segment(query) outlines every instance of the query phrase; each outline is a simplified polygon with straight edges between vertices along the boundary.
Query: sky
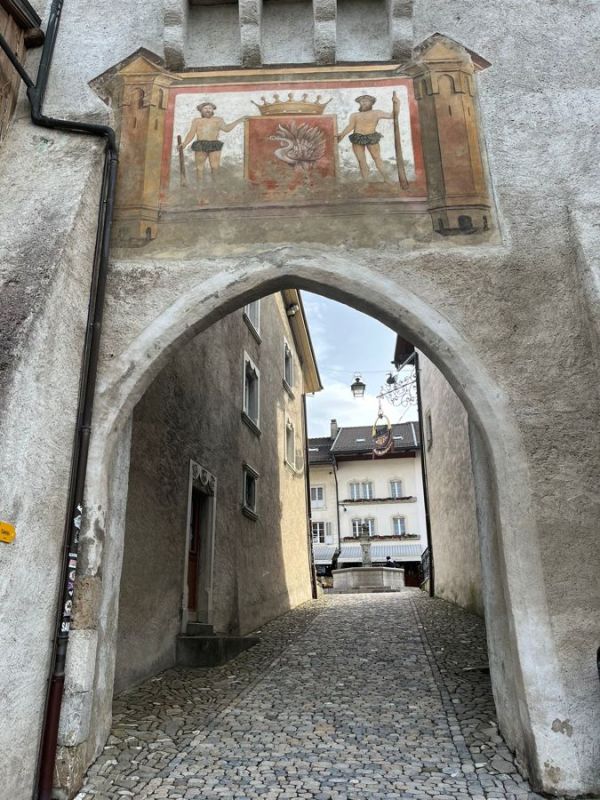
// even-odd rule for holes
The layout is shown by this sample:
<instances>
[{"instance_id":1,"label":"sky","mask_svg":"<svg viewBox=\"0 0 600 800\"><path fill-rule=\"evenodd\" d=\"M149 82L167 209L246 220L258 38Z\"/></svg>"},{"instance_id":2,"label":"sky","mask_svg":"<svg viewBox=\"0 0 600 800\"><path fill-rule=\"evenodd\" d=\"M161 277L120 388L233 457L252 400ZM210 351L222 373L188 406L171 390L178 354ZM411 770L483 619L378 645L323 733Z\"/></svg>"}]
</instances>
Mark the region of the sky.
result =
<instances>
[{"instance_id":1,"label":"sky","mask_svg":"<svg viewBox=\"0 0 600 800\"><path fill-rule=\"evenodd\" d=\"M339 426L373 425L378 413L378 401L376 397L385 383L388 371L395 371L391 363L394 353L396 334L391 330L374 319L347 306L315 294L303 291L302 296L309 328L324 390L314 395L307 395L308 434L312 437L329 435L331 418L336 418ZM417 407L394 406L384 401L383 410L392 423L417 419ZM354 399L350 387L358 372L367 386L364 398Z\"/></svg>"}]
</instances>

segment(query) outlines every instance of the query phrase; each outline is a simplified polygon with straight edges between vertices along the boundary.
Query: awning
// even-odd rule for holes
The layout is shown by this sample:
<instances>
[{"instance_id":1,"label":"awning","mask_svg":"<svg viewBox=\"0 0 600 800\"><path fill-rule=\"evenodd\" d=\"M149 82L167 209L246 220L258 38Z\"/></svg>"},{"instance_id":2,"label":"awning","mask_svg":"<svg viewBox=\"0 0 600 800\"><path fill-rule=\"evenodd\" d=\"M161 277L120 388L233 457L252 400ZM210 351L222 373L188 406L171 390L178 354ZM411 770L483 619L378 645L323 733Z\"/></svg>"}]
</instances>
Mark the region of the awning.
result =
<instances>
[{"instance_id":1,"label":"awning","mask_svg":"<svg viewBox=\"0 0 600 800\"><path fill-rule=\"evenodd\" d=\"M385 543L375 543L371 544L371 560L374 562L384 562L389 555L392 560L401 562L406 561L421 561L421 555L424 548L419 544L408 544L391 542Z\"/></svg>"},{"instance_id":2,"label":"awning","mask_svg":"<svg viewBox=\"0 0 600 800\"><path fill-rule=\"evenodd\" d=\"M315 565L327 565L331 564L336 549L336 545L330 545L315 543L313 543L313 556Z\"/></svg>"},{"instance_id":3,"label":"awning","mask_svg":"<svg viewBox=\"0 0 600 800\"><path fill-rule=\"evenodd\" d=\"M362 549L360 544L343 544L338 559L338 564L343 563L353 563L362 564Z\"/></svg>"}]
</instances>

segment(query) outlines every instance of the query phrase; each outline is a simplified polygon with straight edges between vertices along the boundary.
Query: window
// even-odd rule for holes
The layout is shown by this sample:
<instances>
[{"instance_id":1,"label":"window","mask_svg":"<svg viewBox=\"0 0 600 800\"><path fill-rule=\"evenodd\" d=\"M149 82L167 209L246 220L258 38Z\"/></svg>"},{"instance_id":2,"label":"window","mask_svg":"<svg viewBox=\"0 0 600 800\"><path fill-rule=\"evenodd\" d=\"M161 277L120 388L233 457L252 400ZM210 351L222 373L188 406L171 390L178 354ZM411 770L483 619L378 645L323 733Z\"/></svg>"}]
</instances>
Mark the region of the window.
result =
<instances>
[{"instance_id":1,"label":"window","mask_svg":"<svg viewBox=\"0 0 600 800\"><path fill-rule=\"evenodd\" d=\"M312 522L311 525L312 538L313 542L318 543L325 543L325 522L320 521L318 522Z\"/></svg>"},{"instance_id":2,"label":"window","mask_svg":"<svg viewBox=\"0 0 600 800\"><path fill-rule=\"evenodd\" d=\"M375 518L366 518L364 519L356 518L352 520L352 535L356 537L360 536L362 532L362 526L366 525L368 529L368 535L372 537L375 533Z\"/></svg>"},{"instance_id":3,"label":"window","mask_svg":"<svg viewBox=\"0 0 600 800\"><path fill-rule=\"evenodd\" d=\"M286 424L285 456L287 463L294 468L296 467L295 448L295 430L293 424L289 419Z\"/></svg>"},{"instance_id":4,"label":"window","mask_svg":"<svg viewBox=\"0 0 600 800\"><path fill-rule=\"evenodd\" d=\"M316 521L318 522L311 522L311 531L313 543L328 544L332 544L333 540L331 532L331 522Z\"/></svg>"},{"instance_id":5,"label":"window","mask_svg":"<svg viewBox=\"0 0 600 800\"><path fill-rule=\"evenodd\" d=\"M260 300L258 300L248 304L244 307L243 317L254 336L260 343Z\"/></svg>"},{"instance_id":6,"label":"window","mask_svg":"<svg viewBox=\"0 0 600 800\"><path fill-rule=\"evenodd\" d=\"M286 340L284 343L284 382L290 390L293 386L293 382L294 378L293 373L293 354Z\"/></svg>"},{"instance_id":7,"label":"window","mask_svg":"<svg viewBox=\"0 0 600 800\"><path fill-rule=\"evenodd\" d=\"M350 484L350 496L352 500L366 500L373 499L373 484L369 481L364 481L362 482L354 482Z\"/></svg>"},{"instance_id":8,"label":"window","mask_svg":"<svg viewBox=\"0 0 600 800\"><path fill-rule=\"evenodd\" d=\"M260 375L259 371L247 354L244 354L244 387L243 410L243 416L246 422L250 421L253 427L258 431L259 422L260 402L259 392L260 386Z\"/></svg>"},{"instance_id":9,"label":"window","mask_svg":"<svg viewBox=\"0 0 600 800\"><path fill-rule=\"evenodd\" d=\"M392 480L390 483L391 497L397 499L403 497L403 491L402 482L399 480Z\"/></svg>"},{"instance_id":10,"label":"window","mask_svg":"<svg viewBox=\"0 0 600 800\"><path fill-rule=\"evenodd\" d=\"M253 519L257 519L257 483L259 475L254 469L247 464L243 464L243 484L242 511L245 515Z\"/></svg>"},{"instance_id":11,"label":"window","mask_svg":"<svg viewBox=\"0 0 600 800\"><path fill-rule=\"evenodd\" d=\"M311 508L316 509L325 507L325 490L323 486L312 486L310 490Z\"/></svg>"},{"instance_id":12,"label":"window","mask_svg":"<svg viewBox=\"0 0 600 800\"><path fill-rule=\"evenodd\" d=\"M396 536L401 536L406 534L406 521L405 517L399 517L393 517L393 534Z\"/></svg>"}]
</instances>

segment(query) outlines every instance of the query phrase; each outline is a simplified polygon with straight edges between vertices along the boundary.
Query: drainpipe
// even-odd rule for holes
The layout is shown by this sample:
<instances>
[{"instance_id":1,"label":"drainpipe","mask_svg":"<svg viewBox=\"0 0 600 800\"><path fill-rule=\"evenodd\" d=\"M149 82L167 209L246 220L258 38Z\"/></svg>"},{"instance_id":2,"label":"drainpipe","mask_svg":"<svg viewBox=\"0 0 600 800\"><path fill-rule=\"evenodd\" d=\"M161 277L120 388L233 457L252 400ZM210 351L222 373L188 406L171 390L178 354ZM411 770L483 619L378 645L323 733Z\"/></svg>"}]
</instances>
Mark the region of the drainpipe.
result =
<instances>
[{"instance_id":1,"label":"drainpipe","mask_svg":"<svg viewBox=\"0 0 600 800\"><path fill-rule=\"evenodd\" d=\"M427 541L429 552L430 563L429 596L435 597L435 585L434 564L429 507L429 499L427 477L425 448L423 444L424 431L421 388L420 370L418 353L415 348L414 355L414 361L416 381L416 386L418 417L420 434L421 467L422 479Z\"/></svg>"},{"instance_id":2,"label":"drainpipe","mask_svg":"<svg viewBox=\"0 0 600 800\"><path fill-rule=\"evenodd\" d=\"M64 0L53 0L50 11L42 53L35 84L17 58L4 38L0 33L0 47L20 76L26 86L33 124L46 128L104 138L106 143L95 249L93 261L87 321L81 364L76 424L71 460L67 507L64 527L59 588L53 646L43 718L43 722L34 793L34 800L51 800L61 706L64 688L65 669L74 589L72 577L76 569L83 504L83 497L90 437L109 255L110 234L115 195L117 163L116 132L108 126L54 118L43 115L42 110Z\"/></svg>"}]
</instances>

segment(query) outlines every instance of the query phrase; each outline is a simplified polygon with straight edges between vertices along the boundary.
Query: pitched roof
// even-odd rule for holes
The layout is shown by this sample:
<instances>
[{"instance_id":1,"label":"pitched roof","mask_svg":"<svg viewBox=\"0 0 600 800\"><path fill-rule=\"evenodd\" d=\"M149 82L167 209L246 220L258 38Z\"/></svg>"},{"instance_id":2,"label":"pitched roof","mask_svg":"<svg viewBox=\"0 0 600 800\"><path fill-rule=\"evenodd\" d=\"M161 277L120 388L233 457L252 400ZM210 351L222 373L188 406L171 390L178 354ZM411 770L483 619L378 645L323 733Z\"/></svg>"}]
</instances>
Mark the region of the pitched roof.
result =
<instances>
[{"instance_id":1,"label":"pitched roof","mask_svg":"<svg viewBox=\"0 0 600 800\"><path fill-rule=\"evenodd\" d=\"M318 437L314 438L310 438L308 442L308 452L309 464L327 463L331 462L331 447L333 440L329 437Z\"/></svg>"},{"instance_id":2,"label":"pitched roof","mask_svg":"<svg viewBox=\"0 0 600 800\"><path fill-rule=\"evenodd\" d=\"M341 427L338 435L330 451L335 455L370 452L375 445L372 435L372 426ZM395 450L417 449L420 445L419 426L417 422L409 422L392 425L392 432Z\"/></svg>"},{"instance_id":3,"label":"pitched roof","mask_svg":"<svg viewBox=\"0 0 600 800\"><path fill-rule=\"evenodd\" d=\"M308 442L309 464L328 463L332 455L345 456L354 454L363 455L372 451L375 444L372 435L372 426L340 427L335 440L330 437L322 437L310 438ZM392 434L394 438L394 450L414 450L420 448L420 435L418 422L397 423L392 426Z\"/></svg>"}]
</instances>

